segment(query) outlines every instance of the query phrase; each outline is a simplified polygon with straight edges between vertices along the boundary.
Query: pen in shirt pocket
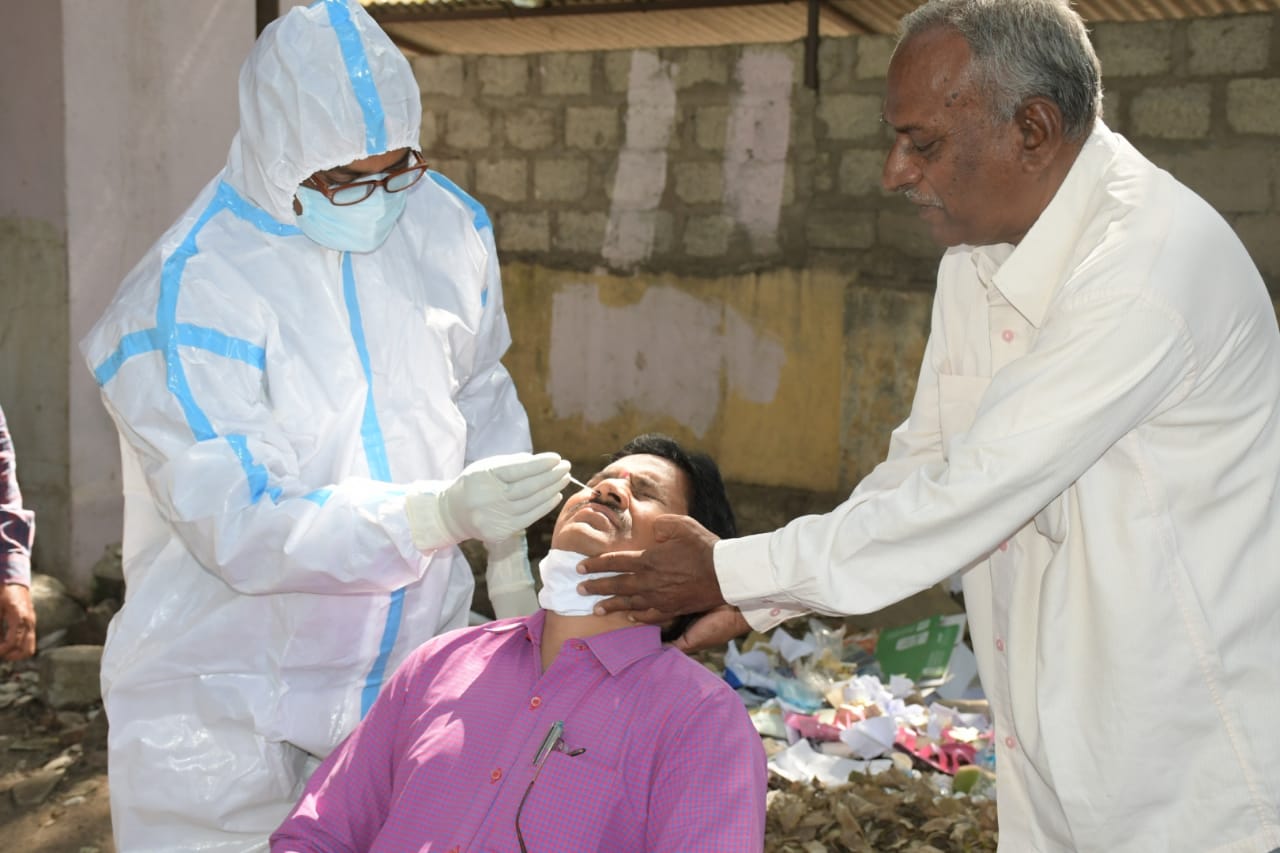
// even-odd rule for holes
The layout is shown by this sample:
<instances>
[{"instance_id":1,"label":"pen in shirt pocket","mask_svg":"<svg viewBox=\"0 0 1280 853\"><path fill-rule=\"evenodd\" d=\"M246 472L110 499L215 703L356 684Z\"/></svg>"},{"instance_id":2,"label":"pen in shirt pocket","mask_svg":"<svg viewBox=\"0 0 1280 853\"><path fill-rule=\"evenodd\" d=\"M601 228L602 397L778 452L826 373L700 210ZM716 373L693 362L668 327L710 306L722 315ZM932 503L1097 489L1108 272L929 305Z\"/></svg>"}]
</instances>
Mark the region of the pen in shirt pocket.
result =
<instances>
[{"instance_id":1,"label":"pen in shirt pocket","mask_svg":"<svg viewBox=\"0 0 1280 853\"><path fill-rule=\"evenodd\" d=\"M547 756L560 740L563 732L564 725L563 721L557 720L551 726L543 740L532 762L534 766L539 766L545 760Z\"/></svg>"},{"instance_id":2,"label":"pen in shirt pocket","mask_svg":"<svg viewBox=\"0 0 1280 853\"><path fill-rule=\"evenodd\" d=\"M534 766L539 768L551 751L559 750L569 757L577 757L587 751L585 747L569 749L564 742L563 735L564 725L563 721L555 721L544 738L532 762Z\"/></svg>"}]
</instances>

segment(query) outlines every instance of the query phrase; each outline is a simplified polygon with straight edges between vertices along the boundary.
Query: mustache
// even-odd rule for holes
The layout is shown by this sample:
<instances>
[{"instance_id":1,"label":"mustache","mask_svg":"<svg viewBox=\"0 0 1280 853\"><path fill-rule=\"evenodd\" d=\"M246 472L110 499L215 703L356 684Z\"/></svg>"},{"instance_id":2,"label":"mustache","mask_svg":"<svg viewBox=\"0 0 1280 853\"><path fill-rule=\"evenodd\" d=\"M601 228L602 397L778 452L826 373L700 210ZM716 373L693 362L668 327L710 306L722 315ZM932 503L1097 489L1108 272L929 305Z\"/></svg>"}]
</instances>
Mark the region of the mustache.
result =
<instances>
[{"instance_id":1,"label":"mustache","mask_svg":"<svg viewBox=\"0 0 1280 853\"><path fill-rule=\"evenodd\" d=\"M602 506L616 514L621 514L622 510L621 502L616 498L612 498L594 491L593 494L587 499L586 503L595 504Z\"/></svg>"},{"instance_id":2,"label":"mustache","mask_svg":"<svg viewBox=\"0 0 1280 853\"><path fill-rule=\"evenodd\" d=\"M588 505L594 505L614 519L615 525L623 531L630 530L630 512L624 508L620 500L610 495L593 492L591 496L581 502L574 507L574 512Z\"/></svg>"},{"instance_id":3,"label":"mustache","mask_svg":"<svg viewBox=\"0 0 1280 853\"><path fill-rule=\"evenodd\" d=\"M914 187L903 190L904 197L912 203L920 206L935 207L941 208L943 206L940 199L935 196L925 193Z\"/></svg>"}]
</instances>

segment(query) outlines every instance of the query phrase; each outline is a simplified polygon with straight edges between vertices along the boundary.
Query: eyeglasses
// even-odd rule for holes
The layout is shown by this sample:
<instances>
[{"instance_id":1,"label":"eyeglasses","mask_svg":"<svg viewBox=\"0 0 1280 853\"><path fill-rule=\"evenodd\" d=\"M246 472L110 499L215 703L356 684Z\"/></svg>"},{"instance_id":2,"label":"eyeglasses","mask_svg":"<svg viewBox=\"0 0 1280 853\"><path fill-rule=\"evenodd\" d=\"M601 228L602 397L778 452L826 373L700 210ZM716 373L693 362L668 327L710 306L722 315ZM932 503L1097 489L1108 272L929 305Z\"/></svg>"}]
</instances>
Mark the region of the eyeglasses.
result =
<instances>
[{"instance_id":1,"label":"eyeglasses","mask_svg":"<svg viewBox=\"0 0 1280 853\"><path fill-rule=\"evenodd\" d=\"M515 825L517 837L521 853L528 853L520 824L521 815L525 804L541 771L546 759L553 751L560 752L569 757L575 757L582 754L586 751L585 747L570 750L566 747L562 735L564 725L563 721L555 721L548 732L533 760L535 768L534 774L519 803L515 817Z\"/></svg>"},{"instance_id":2,"label":"eyeglasses","mask_svg":"<svg viewBox=\"0 0 1280 853\"><path fill-rule=\"evenodd\" d=\"M302 182L302 184L321 193L333 204L339 206L348 206L360 203L370 197L379 185L388 193L401 192L411 187L421 179L429 167L417 151L409 150L405 157L417 161L412 165L387 172L380 177L372 176L338 184L326 184L314 174Z\"/></svg>"}]
</instances>

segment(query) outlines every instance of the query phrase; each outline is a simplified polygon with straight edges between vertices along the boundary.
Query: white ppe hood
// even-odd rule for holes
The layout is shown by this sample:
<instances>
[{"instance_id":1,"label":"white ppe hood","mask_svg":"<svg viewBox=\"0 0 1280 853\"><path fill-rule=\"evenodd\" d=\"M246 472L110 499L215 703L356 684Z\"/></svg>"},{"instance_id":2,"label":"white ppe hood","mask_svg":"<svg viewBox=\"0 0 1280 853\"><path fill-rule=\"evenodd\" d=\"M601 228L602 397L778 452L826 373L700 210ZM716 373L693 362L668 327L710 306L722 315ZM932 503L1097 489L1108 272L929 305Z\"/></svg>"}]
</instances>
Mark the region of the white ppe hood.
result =
<instances>
[{"instance_id":1,"label":"white ppe hood","mask_svg":"<svg viewBox=\"0 0 1280 853\"><path fill-rule=\"evenodd\" d=\"M361 8L337 3L321 3L293 10L267 28L239 77L240 129L232 142L225 180L279 222L294 223L292 200L299 184L311 174L401 147L417 147L421 122L420 94L407 59ZM347 18L349 25L335 27L330 19L334 16Z\"/></svg>"}]
</instances>

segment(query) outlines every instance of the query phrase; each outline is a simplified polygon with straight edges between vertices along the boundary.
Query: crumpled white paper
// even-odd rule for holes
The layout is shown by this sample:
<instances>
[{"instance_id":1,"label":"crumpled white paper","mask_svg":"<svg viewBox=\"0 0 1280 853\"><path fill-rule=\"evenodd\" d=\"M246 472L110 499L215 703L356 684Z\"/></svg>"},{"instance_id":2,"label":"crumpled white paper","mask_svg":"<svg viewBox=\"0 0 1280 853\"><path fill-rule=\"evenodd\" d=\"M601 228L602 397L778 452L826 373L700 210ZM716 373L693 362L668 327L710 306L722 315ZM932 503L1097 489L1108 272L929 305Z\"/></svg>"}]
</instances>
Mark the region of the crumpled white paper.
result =
<instances>
[{"instance_id":1,"label":"crumpled white paper","mask_svg":"<svg viewBox=\"0 0 1280 853\"><path fill-rule=\"evenodd\" d=\"M851 773L858 772L873 775L888 769L893 765L890 760L863 761L823 754L813 749L805 738L772 757L769 763L771 769L790 781L805 782L815 779L827 786L846 784Z\"/></svg>"}]
</instances>

